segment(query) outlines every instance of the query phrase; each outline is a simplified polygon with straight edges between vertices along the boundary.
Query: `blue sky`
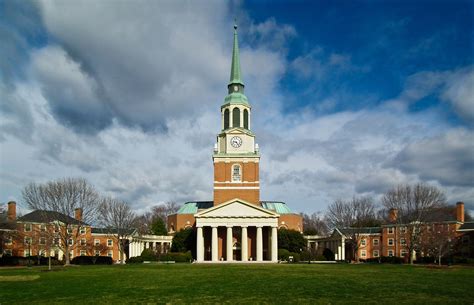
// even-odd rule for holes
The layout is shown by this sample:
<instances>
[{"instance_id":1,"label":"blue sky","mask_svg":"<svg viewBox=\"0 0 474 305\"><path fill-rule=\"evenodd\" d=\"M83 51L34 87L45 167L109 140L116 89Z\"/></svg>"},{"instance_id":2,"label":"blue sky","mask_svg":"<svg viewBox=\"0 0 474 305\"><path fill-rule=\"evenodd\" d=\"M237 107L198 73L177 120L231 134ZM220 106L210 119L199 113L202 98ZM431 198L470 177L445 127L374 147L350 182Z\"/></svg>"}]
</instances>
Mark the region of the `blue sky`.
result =
<instances>
[{"instance_id":1,"label":"blue sky","mask_svg":"<svg viewBox=\"0 0 474 305\"><path fill-rule=\"evenodd\" d=\"M389 188L402 183L427 183L443 189L450 204L462 199L474 211L474 26L474 5L472 1L198 1L158 1L98 2L92 7L88 1L3 1L0 8L0 201L21 200L21 188L31 181L42 182L63 177L85 177L103 193L127 200L139 213L165 201L209 200L212 196L212 149L220 124L219 108L225 95L230 69L233 18L238 18L242 69L247 95L252 106L252 125L262 152L261 174L262 200L285 200L295 211L308 212L322 211L334 200L366 195L379 199Z\"/></svg>"}]
</instances>

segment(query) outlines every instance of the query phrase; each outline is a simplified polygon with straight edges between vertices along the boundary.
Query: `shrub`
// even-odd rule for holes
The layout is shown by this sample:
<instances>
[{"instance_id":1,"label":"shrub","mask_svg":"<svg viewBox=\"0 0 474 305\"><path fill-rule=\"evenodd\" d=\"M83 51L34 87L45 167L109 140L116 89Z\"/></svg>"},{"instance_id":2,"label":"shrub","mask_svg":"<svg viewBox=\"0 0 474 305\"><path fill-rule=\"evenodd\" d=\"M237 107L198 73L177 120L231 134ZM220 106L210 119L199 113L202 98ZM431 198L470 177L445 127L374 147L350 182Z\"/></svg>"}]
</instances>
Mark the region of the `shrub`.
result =
<instances>
[{"instance_id":1,"label":"shrub","mask_svg":"<svg viewBox=\"0 0 474 305\"><path fill-rule=\"evenodd\" d=\"M71 260L71 264L80 265L93 265L94 263L93 258L90 256L76 256Z\"/></svg>"},{"instance_id":2,"label":"shrub","mask_svg":"<svg viewBox=\"0 0 474 305\"><path fill-rule=\"evenodd\" d=\"M113 259L111 257L105 256L76 256L71 260L71 264L80 265L110 265L113 263Z\"/></svg>"},{"instance_id":3,"label":"shrub","mask_svg":"<svg viewBox=\"0 0 474 305\"><path fill-rule=\"evenodd\" d=\"M307 251L302 251L300 255L301 262L302 261L308 261L313 260L313 256L312 253L306 250Z\"/></svg>"},{"instance_id":4,"label":"shrub","mask_svg":"<svg viewBox=\"0 0 474 305\"><path fill-rule=\"evenodd\" d=\"M132 257L128 259L127 259L126 263L129 264L139 263L143 263L144 260L143 259L141 256L136 256L138 257Z\"/></svg>"},{"instance_id":5,"label":"shrub","mask_svg":"<svg viewBox=\"0 0 474 305\"><path fill-rule=\"evenodd\" d=\"M288 260L288 257L290 252L286 249L278 249L278 259L283 260Z\"/></svg>"},{"instance_id":6,"label":"shrub","mask_svg":"<svg viewBox=\"0 0 474 305\"><path fill-rule=\"evenodd\" d=\"M192 261L193 258L191 252L189 251L187 252L172 252L165 254L160 257L160 261L174 261L178 263L188 262Z\"/></svg>"},{"instance_id":7,"label":"shrub","mask_svg":"<svg viewBox=\"0 0 474 305\"><path fill-rule=\"evenodd\" d=\"M318 255L313 259L316 261L326 261L326 257L322 255Z\"/></svg>"},{"instance_id":8,"label":"shrub","mask_svg":"<svg viewBox=\"0 0 474 305\"><path fill-rule=\"evenodd\" d=\"M158 258L155 252L151 249L144 249L141 254L140 256L142 257L144 261L154 261L158 260Z\"/></svg>"},{"instance_id":9,"label":"shrub","mask_svg":"<svg viewBox=\"0 0 474 305\"><path fill-rule=\"evenodd\" d=\"M96 257L95 264L98 265L111 265L113 264L113 260L112 257L104 256L94 256Z\"/></svg>"},{"instance_id":10,"label":"shrub","mask_svg":"<svg viewBox=\"0 0 474 305\"><path fill-rule=\"evenodd\" d=\"M299 232L295 230L279 229L278 232L278 244L281 249L286 249L291 252L295 252L298 253L303 249L306 247L306 242L302 234Z\"/></svg>"},{"instance_id":11,"label":"shrub","mask_svg":"<svg viewBox=\"0 0 474 305\"><path fill-rule=\"evenodd\" d=\"M1 258L0 259L0 266L27 266L28 264L28 259L27 257L13 256L5 256L5 255ZM29 260L31 264L34 264L34 259L32 256Z\"/></svg>"},{"instance_id":12,"label":"shrub","mask_svg":"<svg viewBox=\"0 0 474 305\"><path fill-rule=\"evenodd\" d=\"M334 254L330 249L326 248L323 252L323 256L325 257L327 261L333 261L335 258Z\"/></svg>"},{"instance_id":13,"label":"shrub","mask_svg":"<svg viewBox=\"0 0 474 305\"><path fill-rule=\"evenodd\" d=\"M181 230L175 234L172 241L171 252L185 252L190 251L194 254L196 247L196 235L194 232L193 228L189 228Z\"/></svg>"},{"instance_id":14,"label":"shrub","mask_svg":"<svg viewBox=\"0 0 474 305\"><path fill-rule=\"evenodd\" d=\"M381 258L381 262L383 263L400 264L404 263L404 258L400 257L393 256L393 257L382 256Z\"/></svg>"}]
</instances>

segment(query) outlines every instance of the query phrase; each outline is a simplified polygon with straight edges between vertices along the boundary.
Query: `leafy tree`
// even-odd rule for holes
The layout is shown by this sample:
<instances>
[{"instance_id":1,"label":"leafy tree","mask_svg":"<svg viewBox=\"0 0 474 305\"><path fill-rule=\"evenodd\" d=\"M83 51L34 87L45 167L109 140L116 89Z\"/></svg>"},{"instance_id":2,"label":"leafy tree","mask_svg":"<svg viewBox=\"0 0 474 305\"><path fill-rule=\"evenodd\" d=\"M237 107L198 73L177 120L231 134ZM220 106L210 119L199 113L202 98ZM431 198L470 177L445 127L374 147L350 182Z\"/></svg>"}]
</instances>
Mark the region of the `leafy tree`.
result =
<instances>
[{"instance_id":1,"label":"leafy tree","mask_svg":"<svg viewBox=\"0 0 474 305\"><path fill-rule=\"evenodd\" d=\"M278 248L281 249L285 249L289 251L290 252L300 253L306 246L306 242L302 234L299 231L293 230L282 229L284 228L278 230Z\"/></svg>"},{"instance_id":2,"label":"leafy tree","mask_svg":"<svg viewBox=\"0 0 474 305\"><path fill-rule=\"evenodd\" d=\"M165 222L161 219L163 218L155 218L152 223L151 226L151 232L156 235L167 235L167 230L165 224Z\"/></svg>"},{"instance_id":3,"label":"leafy tree","mask_svg":"<svg viewBox=\"0 0 474 305\"><path fill-rule=\"evenodd\" d=\"M194 230L191 228L186 228L188 229L183 229L176 233L174 236L172 241L171 252L183 252L190 251L195 255L196 242L195 237Z\"/></svg>"}]
</instances>

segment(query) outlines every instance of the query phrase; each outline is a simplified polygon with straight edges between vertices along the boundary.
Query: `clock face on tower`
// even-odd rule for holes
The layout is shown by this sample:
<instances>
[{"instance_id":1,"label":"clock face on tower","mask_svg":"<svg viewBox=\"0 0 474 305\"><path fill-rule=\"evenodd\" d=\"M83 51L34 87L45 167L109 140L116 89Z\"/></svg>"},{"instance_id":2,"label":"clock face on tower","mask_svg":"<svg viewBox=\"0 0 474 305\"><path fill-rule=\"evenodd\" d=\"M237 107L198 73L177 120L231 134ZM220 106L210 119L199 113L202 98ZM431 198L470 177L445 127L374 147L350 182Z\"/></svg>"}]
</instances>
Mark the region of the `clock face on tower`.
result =
<instances>
[{"instance_id":1,"label":"clock face on tower","mask_svg":"<svg viewBox=\"0 0 474 305\"><path fill-rule=\"evenodd\" d=\"M235 148L239 148L242 144L242 139L240 137L236 136L232 137L230 141L231 145Z\"/></svg>"}]
</instances>

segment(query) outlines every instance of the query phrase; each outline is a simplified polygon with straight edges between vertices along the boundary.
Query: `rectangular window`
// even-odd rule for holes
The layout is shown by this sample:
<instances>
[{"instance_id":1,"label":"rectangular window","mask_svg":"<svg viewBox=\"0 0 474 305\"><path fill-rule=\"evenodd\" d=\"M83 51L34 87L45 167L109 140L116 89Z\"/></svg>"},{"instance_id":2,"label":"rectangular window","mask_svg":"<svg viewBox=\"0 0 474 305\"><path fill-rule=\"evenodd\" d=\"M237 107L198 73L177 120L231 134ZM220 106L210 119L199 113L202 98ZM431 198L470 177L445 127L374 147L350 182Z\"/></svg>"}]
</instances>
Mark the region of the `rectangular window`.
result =
<instances>
[{"instance_id":1,"label":"rectangular window","mask_svg":"<svg viewBox=\"0 0 474 305\"><path fill-rule=\"evenodd\" d=\"M373 245L376 246L380 245L379 244L379 239L374 239L373 241Z\"/></svg>"},{"instance_id":2,"label":"rectangular window","mask_svg":"<svg viewBox=\"0 0 474 305\"><path fill-rule=\"evenodd\" d=\"M38 252L39 256L46 257L46 251L43 249L39 250L39 254Z\"/></svg>"},{"instance_id":3,"label":"rectangular window","mask_svg":"<svg viewBox=\"0 0 474 305\"><path fill-rule=\"evenodd\" d=\"M24 226L25 233L26 232L31 232L32 230L32 225L30 223L26 223Z\"/></svg>"},{"instance_id":4,"label":"rectangular window","mask_svg":"<svg viewBox=\"0 0 474 305\"><path fill-rule=\"evenodd\" d=\"M374 250L373 253L374 258L375 257L379 257L379 250Z\"/></svg>"},{"instance_id":5,"label":"rectangular window","mask_svg":"<svg viewBox=\"0 0 474 305\"><path fill-rule=\"evenodd\" d=\"M80 241L81 246L85 246L87 244L86 239L82 238L84 239L81 239L81 243Z\"/></svg>"},{"instance_id":6,"label":"rectangular window","mask_svg":"<svg viewBox=\"0 0 474 305\"><path fill-rule=\"evenodd\" d=\"M24 257L32 256L31 255L30 249L25 249L24 252Z\"/></svg>"},{"instance_id":7,"label":"rectangular window","mask_svg":"<svg viewBox=\"0 0 474 305\"><path fill-rule=\"evenodd\" d=\"M100 256L100 251L99 250L95 250L95 256Z\"/></svg>"},{"instance_id":8,"label":"rectangular window","mask_svg":"<svg viewBox=\"0 0 474 305\"><path fill-rule=\"evenodd\" d=\"M85 227L81 227L80 232L80 234L85 234L86 232L86 228Z\"/></svg>"},{"instance_id":9,"label":"rectangular window","mask_svg":"<svg viewBox=\"0 0 474 305\"><path fill-rule=\"evenodd\" d=\"M73 239L69 239L68 242L68 243L71 247L74 243L73 244Z\"/></svg>"},{"instance_id":10,"label":"rectangular window","mask_svg":"<svg viewBox=\"0 0 474 305\"><path fill-rule=\"evenodd\" d=\"M70 234L74 233L73 232L73 231L72 227L68 227L67 229L67 233Z\"/></svg>"},{"instance_id":11,"label":"rectangular window","mask_svg":"<svg viewBox=\"0 0 474 305\"><path fill-rule=\"evenodd\" d=\"M54 237L54 245L59 246L60 244L60 238L56 237L55 239Z\"/></svg>"},{"instance_id":12,"label":"rectangular window","mask_svg":"<svg viewBox=\"0 0 474 305\"><path fill-rule=\"evenodd\" d=\"M80 256L86 256L87 255L86 250L80 250Z\"/></svg>"},{"instance_id":13,"label":"rectangular window","mask_svg":"<svg viewBox=\"0 0 474 305\"><path fill-rule=\"evenodd\" d=\"M25 237L24 240L24 244L27 245L31 245L32 243L32 238L30 237Z\"/></svg>"},{"instance_id":14,"label":"rectangular window","mask_svg":"<svg viewBox=\"0 0 474 305\"><path fill-rule=\"evenodd\" d=\"M404 233L402 234L406 233L407 229L404 225L403 227L400 227L400 233Z\"/></svg>"},{"instance_id":15,"label":"rectangular window","mask_svg":"<svg viewBox=\"0 0 474 305\"><path fill-rule=\"evenodd\" d=\"M4 255L8 256L12 256L12 250L10 249L5 249L4 251Z\"/></svg>"},{"instance_id":16,"label":"rectangular window","mask_svg":"<svg viewBox=\"0 0 474 305\"><path fill-rule=\"evenodd\" d=\"M46 232L46 225L45 224L41 224L40 227L40 231L42 232Z\"/></svg>"},{"instance_id":17,"label":"rectangular window","mask_svg":"<svg viewBox=\"0 0 474 305\"><path fill-rule=\"evenodd\" d=\"M388 246L393 246L394 244L394 239L393 238L389 238L388 241Z\"/></svg>"},{"instance_id":18,"label":"rectangular window","mask_svg":"<svg viewBox=\"0 0 474 305\"><path fill-rule=\"evenodd\" d=\"M42 245L46 245L46 238L45 237L41 237L39 240L39 244Z\"/></svg>"},{"instance_id":19,"label":"rectangular window","mask_svg":"<svg viewBox=\"0 0 474 305\"><path fill-rule=\"evenodd\" d=\"M388 230L388 234L393 234L394 232L394 228L393 227L389 227Z\"/></svg>"},{"instance_id":20,"label":"rectangular window","mask_svg":"<svg viewBox=\"0 0 474 305\"><path fill-rule=\"evenodd\" d=\"M113 257L113 251L109 250L107 256L109 257Z\"/></svg>"},{"instance_id":21,"label":"rectangular window","mask_svg":"<svg viewBox=\"0 0 474 305\"><path fill-rule=\"evenodd\" d=\"M6 236L5 239L5 245L12 245L12 237L10 236Z\"/></svg>"},{"instance_id":22,"label":"rectangular window","mask_svg":"<svg viewBox=\"0 0 474 305\"><path fill-rule=\"evenodd\" d=\"M107 245L108 247L112 247L113 245L113 240L112 239L108 239L107 241Z\"/></svg>"},{"instance_id":23,"label":"rectangular window","mask_svg":"<svg viewBox=\"0 0 474 305\"><path fill-rule=\"evenodd\" d=\"M366 240L364 237L361 241L361 246L366 246Z\"/></svg>"},{"instance_id":24,"label":"rectangular window","mask_svg":"<svg viewBox=\"0 0 474 305\"><path fill-rule=\"evenodd\" d=\"M54 227L54 233L59 233L59 227L60 226L56 225Z\"/></svg>"},{"instance_id":25,"label":"rectangular window","mask_svg":"<svg viewBox=\"0 0 474 305\"><path fill-rule=\"evenodd\" d=\"M405 238L401 238L400 241L400 245L401 245L405 246L406 244L406 239Z\"/></svg>"},{"instance_id":26,"label":"rectangular window","mask_svg":"<svg viewBox=\"0 0 474 305\"><path fill-rule=\"evenodd\" d=\"M408 252L405 250L401 250L400 253L401 257L406 257L406 256Z\"/></svg>"},{"instance_id":27,"label":"rectangular window","mask_svg":"<svg viewBox=\"0 0 474 305\"><path fill-rule=\"evenodd\" d=\"M393 250L388 250L388 255L389 257L393 257L394 255L394 254Z\"/></svg>"},{"instance_id":28,"label":"rectangular window","mask_svg":"<svg viewBox=\"0 0 474 305\"><path fill-rule=\"evenodd\" d=\"M233 165L233 168L232 181L237 182L241 181L241 169L240 165Z\"/></svg>"},{"instance_id":29,"label":"rectangular window","mask_svg":"<svg viewBox=\"0 0 474 305\"><path fill-rule=\"evenodd\" d=\"M366 250L361 250L361 257L364 258L366 257Z\"/></svg>"},{"instance_id":30,"label":"rectangular window","mask_svg":"<svg viewBox=\"0 0 474 305\"><path fill-rule=\"evenodd\" d=\"M95 239L94 241L94 245L97 246L101 245L100 244L100 240L99 239Z\"/></svg>"}]
</instances>

